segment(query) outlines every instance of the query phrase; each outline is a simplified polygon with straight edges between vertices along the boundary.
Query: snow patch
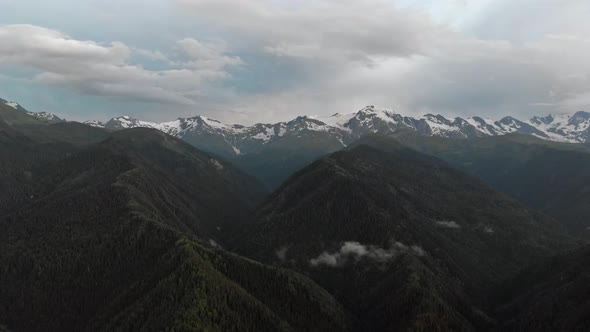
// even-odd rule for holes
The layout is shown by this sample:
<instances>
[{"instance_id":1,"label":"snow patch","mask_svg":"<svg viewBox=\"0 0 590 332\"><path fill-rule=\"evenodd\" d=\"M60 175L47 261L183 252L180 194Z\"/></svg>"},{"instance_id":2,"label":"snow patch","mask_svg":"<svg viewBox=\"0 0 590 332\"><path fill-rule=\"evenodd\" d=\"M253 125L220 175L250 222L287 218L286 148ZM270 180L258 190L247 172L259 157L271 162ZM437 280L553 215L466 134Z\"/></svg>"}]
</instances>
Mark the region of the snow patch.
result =
<instances>
[{"instance_id":1,"label":"snow patch","mask_svg":"<svg viewBox=\"0 0 590 332\"><path fill-rule=\"evenodd\" d=\"M445 136L449 133L454 132L460 132L460 128L452 125L450 121L440 115L436 116L429 114L421 118L427 123L431 130L431 135L436 136Z\"/></svg>"},{"instance_id":2,"label":"snow patch","mask_svg":"<svg viewBox=\"0 0 590 332\"><path fill-rule=\"evenodd\" d=\"M50 121L58 121L63 120L54 114L47 112L29 112L27 111L26 113L41 120Z\"/></svg>"},{"instance_id":3,"label":"snow patch","mask_svg":"<svg viewBox=\"0 0 590 332\"><path fill-rule=\"evenodd\" d=\"M218 129L227 129L231 127L221 123L220 121L201 116L200 118L208 125L213 128Z\"/></svg>"},{"instance_id":4,"label":"snow patch","mask_svg":"<svg viewBox=\"0 0 590 332\"><path fill-rule=\"evenodd\" d=\"M4 104L15 109L18 109L19 104L15 102L7 102Z\"/></svg>"}]
</instances>

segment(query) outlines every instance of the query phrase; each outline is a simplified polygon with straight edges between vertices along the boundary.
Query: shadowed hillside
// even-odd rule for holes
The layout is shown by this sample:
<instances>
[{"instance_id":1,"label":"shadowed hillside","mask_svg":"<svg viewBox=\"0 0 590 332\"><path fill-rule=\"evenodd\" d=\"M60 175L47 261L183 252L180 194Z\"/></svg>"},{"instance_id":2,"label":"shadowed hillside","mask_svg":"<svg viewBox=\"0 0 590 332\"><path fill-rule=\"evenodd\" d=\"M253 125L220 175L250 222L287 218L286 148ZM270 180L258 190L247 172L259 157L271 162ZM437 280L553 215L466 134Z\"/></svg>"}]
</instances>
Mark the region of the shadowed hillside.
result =
<instances>
[{"instance_id":1,"label":"shadowed hillside","mask_svg":"<svg viewBox=\"0 0 590 332\"><path fill-rule=\"evenodd\" d=\"M349 308L360 316L366 330L385 328L427 330L479 330L494 323L477 306L486 303L483 297L489 287L518 272L520 268L569 247L572 243L554 220L529 210L484 185L481 181L455 170L438 160L406 148L388 138L375 138L370 147L362 143L346 151L336 153L310 165L290 178L261 208L254 223L247 226L240 247L240 251L267 262L273 262L305 272L329 290ZM376 322L375 317L390 317Z\"/></svg>"},{"instance_id":2,"label":"shadowed hillside","mask_svg":"<svg viewBox=\"0 0 590 332\"><path fill-rule=\"evenodd\" d=\"M51 156L33 166L44 166L41 172L30 172L22 181L13 181L15 187L24 186L25 200L17 202L18 209L5 209L0 216L0 303L0 322L15 331L145 330L212 330L235 331L347 330L348 319L340 305L325 291L306 278L289 271L268 267L214 248L232 223L238 223L250 213L265 193L257 183L228 164L198 151L179 140L154 130L138 129L115 133L99 143L75 147L66 144L55 147L29 139L15 125L1 131L8 137L25 142L37 154ZM13 145L1 145L3 153L11 153ZM22 154L23 163L31 155Z\"/></svg>"}]
</instances>

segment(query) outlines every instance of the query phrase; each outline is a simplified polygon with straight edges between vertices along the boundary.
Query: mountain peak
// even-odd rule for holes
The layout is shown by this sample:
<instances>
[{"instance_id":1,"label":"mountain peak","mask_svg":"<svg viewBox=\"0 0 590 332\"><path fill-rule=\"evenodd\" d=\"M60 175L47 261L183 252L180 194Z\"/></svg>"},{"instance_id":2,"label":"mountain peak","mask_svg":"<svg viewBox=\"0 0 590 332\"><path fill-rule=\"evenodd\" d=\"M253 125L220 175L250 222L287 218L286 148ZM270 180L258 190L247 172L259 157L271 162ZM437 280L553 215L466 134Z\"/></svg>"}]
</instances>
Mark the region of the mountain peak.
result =
<instances>
[{"instance_id":1,"label":"mountain peak","mask_svg":"<svg viewBox=\"0 0 590 332\"><path fill-rule=\"evenodd\" d=\"M356 113L357 115L361 114L366 115L376 115L385 114L389 116L390 115L394 114L395 113L386 109L377 108L373 105L369 105L361 109Z\"/></svg>"},{"instance_id":2,"label":"mountain peak","mask_svg":"<svg viewBox=\"0 0 590 332\"><path fill-rule=\"evenodd\" d=\"M62 122L66 120L64 119L63 119L52 113L46 112L26 112L29 114L43 121L51 123Z\"/></svg>"},{"instance_id":3,"label":"mountain peak","mask_svg":"<svg viewBox=\"0 0 590 332\"><path fill-rule=\"evenodd\" d=\"M375 112L375 106L373 105L369 105L367 106L366 106L357 112L369 113L371 113Z\"/></svg>"},{"instance_id":4,"label":"mountain peak","mask_svg":"<svg viewBox=\"0 0 590 332\"><path fill-rule=\"evenodd\" d=\"M131 117L127 115L115 117L105 123L104 127L107 129L117 130L120 129L125 129L139 127L151 127L146 124L150 123L144 123L137 119Z\"/></svg>"},{"instance_id":5,"label":"mountain peak","mask_svg":"<svg viewBox=\"0 0 590 332\"><path fill-rule=\"evenodd\" d=\"M84 121L83 123L92 127L100 128L104 128L105 127L105 123L100 121L94 120L86 120L88 121Z\"/></svg>"},{"instance_id":6,"label":"mountain peak","mask_svg":"<svg viewBox=\"0 0 590 332\"><path fill-rule=\"evenodd\" d=\"M580 112L576 112L569 120L569 124L576 126L584 123L590 121L590 113L582 111L578 111Z\"/></svg>"},{"instance_id":7,"label":"mountain peak","mask_svg":"<svg viewBox=\"0 0 590 332\"><path fill-rule=\"evenodd\" d=\"M307 126L308 124L321 125L326 125L325 123L320 120L314 118L306 115L304 116L299 116L291 121L287 122L287 126L293 126L302 125Z\"/></svg>"},{"instance_id":8,"label":"mountain peak","mask_svg":"<svg viewBox=\"0 0 590 332\"><path fill-rule=\"evenodd\" d=\"M554 120L554 119L553 115L549 115L545 117L534 116L536 117L531 118L530 122L531 121L534 124L540 125L542 124L547 125L551 124Z\"/></svg>"}]
</instances>

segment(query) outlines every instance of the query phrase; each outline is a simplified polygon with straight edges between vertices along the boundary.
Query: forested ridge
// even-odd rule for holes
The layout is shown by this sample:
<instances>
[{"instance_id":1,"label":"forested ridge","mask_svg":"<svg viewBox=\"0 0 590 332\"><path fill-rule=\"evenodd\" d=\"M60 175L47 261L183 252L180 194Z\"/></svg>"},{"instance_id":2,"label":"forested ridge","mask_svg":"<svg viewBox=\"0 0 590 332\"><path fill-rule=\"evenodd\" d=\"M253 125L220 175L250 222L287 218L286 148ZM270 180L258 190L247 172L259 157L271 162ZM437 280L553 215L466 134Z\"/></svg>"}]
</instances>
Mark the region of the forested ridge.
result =
<instances>
[{"instance_id":1,"label":"forested ridge","mask_svg":"<svg viewBox=\"0 0 590 332\"><path fill-rule=\"evenodd\" d=\"M508 197L495 192L479 180L454 169L438 159L418 153L390 139L375 136L370 143L355 145L348 150L330 155L297 172L264 203L253 222L245 226L238 251L266 262L272 262L306 273L331 292L350 310L358 315L366 328L401 330L475 330L488 329L496 324L494 315L484 313L486 307L495 305L487 299L488 291L514 275L523 267L574 247L579 240L571 239L556 220L527 209Z\"/></svg>"},{"instance_id":2,"label":"forested ridge","mask_svg":"<svg viewBox=\"0 0 590 332\"><path fill-rule=\"evenodd\" d=\"M31 172L12 184L23 189L15 194L2 192L3 200L15 202L10 206L4 204L0 220L0 321L13 331L150 330L286 331L323 329L346 330L349 322L340 305L325 291L306 278L289 271L268 267L211 247L210 243L220 242L225 228L232 220L247 216L265 193L254 180L214 157L200 152L178 140L153 130L139 129L111 134L106 132L104 140L81 147L61 142L55 150L31 137L26 144L34 148L30 153L50 157L29 164L25 150L21 160L1 166L12 174ZM22 139L22 135L1 146L5 154L18 152L13 144ZM29 166L42 167L39 171L29 171ZM18 123L8 126L18 133ZM55 139L50 136L40 138L51 141Z\"/></svg>"}]
</instances>

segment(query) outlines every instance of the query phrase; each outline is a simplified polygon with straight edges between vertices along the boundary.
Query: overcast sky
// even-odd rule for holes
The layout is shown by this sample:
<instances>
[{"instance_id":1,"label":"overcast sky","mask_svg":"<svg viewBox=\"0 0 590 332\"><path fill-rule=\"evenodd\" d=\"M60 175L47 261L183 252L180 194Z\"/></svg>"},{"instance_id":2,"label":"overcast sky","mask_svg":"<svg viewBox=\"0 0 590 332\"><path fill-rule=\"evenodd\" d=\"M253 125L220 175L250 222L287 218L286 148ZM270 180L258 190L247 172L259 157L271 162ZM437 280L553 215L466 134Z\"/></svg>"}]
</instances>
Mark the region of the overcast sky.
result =
<instances>
[{"instance_id":1,"label":"overcast sky","mask_svg":"<svg viewBox=\"0 0 590 332\"><path fill-rule=\"evenodd\" d=\"M157 121L201 114L230 123L272 122L290 119L297 115L328 115L336 112L350 113L368 104L383 107L408 115L439 113L450 117L476 115L494 118L510 114L524 119L534 115L590 110L590 0L574 0L246 0L0 0L0 97L18 101L31 110L53 112L72 120L103 119L125 114L143 119Z\"/></svg>"}]
</instances>

